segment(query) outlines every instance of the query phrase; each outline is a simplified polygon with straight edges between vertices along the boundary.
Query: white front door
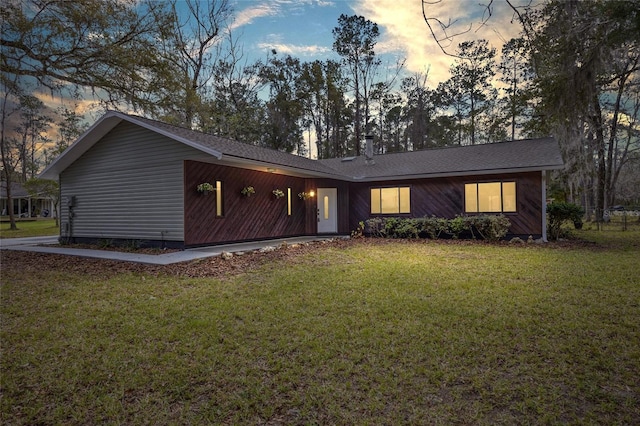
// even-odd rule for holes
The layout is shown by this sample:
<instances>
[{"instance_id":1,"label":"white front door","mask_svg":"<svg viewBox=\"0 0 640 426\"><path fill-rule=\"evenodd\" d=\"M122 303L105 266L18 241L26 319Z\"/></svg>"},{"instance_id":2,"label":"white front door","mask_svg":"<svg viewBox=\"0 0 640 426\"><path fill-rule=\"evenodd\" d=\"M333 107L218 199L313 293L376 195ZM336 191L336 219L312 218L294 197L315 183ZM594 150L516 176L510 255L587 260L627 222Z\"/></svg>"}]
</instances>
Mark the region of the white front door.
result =
<instances>
[{"instance_id":1,"label":"white front door","mask_svg":"<svg viewBox=\"0 0 640 426\"><path fill-rule=\"evenodd\" d=\"M337 188L317 188L317 218L318 222L317 231L319 233L338 233L337 224Z\"/></svg>"}]
</instances>

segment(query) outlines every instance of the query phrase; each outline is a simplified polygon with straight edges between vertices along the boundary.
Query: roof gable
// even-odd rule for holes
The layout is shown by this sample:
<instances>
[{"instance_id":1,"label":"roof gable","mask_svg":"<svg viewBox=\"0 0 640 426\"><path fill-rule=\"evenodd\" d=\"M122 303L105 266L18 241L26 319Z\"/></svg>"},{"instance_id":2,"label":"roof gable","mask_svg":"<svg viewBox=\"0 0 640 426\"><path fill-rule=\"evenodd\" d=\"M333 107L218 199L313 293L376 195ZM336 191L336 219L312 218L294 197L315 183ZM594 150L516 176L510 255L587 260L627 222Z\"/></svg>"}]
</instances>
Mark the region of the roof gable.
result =
<instances>
[{"instance_id":1,"label":"roof gable","mask_svg":"<svg viewBox=\"0 0 640 426\"><path fill-rule=\"evenodd\" d=\"M207 158L225 163L252 165L260 165L266 168L278 167L288 172L296 172L300 174L340 177L336 171L314 160L283 152L239 142L141 117L129 115L114 111L110 111L101 118L82 135L41 173L41 177L52 179L56 177L92 147L110 131L123 121L137 125L203 152L203 158Z\"/></svg>"}]
</instances>

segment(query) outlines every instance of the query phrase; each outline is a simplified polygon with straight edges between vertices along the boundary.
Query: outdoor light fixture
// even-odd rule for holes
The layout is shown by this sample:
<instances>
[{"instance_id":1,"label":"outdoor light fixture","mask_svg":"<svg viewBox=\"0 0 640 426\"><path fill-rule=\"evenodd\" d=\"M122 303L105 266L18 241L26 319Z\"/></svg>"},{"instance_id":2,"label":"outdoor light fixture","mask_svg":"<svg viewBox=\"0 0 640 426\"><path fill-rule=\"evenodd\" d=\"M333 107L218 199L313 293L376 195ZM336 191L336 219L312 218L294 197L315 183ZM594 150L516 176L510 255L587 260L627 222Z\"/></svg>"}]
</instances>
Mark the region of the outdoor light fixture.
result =
<instances>
[{"instance_id":1,"label":"outdoor light fixture","mask_svg":"<svg viewBox=\"0 0 640 426\"><path fill-rule=\"evenodd\" d=\"M314 197L315 195L315 191L313 190L312 189L309 193L310 197Z\"/></svg>"},{"instance_id":2,"label":"outdoor light fixture","mask_svg":"<svg viewBox=\"0 0 640 426\"><path fill-rule=\"evenodd\" d=\"M269 167L268 169L267 167L267 172L272 173L273 173L277 170L274 168Z\"/></svg>"}]
</instances>

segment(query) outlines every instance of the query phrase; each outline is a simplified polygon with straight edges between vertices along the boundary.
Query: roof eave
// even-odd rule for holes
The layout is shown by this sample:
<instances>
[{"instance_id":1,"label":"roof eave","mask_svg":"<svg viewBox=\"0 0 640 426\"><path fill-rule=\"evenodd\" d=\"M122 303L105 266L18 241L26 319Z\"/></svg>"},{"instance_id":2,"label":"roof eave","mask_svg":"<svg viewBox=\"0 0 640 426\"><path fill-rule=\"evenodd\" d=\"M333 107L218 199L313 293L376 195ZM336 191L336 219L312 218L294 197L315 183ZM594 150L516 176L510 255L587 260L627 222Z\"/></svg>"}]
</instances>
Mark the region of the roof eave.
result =
<instances>
[{"instance_id":1,"label":"roof eave","mask_svg":"<svg viewBox=\"0 0 640 426\"><path fill-rule=\"evenodd\" d=\"M396 175L352 177L350 181L357 182L367 182L399 180L428 179L450 177L476 176L487 175L501 174L522 173L562 169L565 165L561 164L554 164L552 165L538 166L515 168L489 169L479 170L454 171L446 172L429 173Z\"/></svg>"},{"instance_id":2,"label":"roof eave","mask_svg":"<svg viewBox=\"0 0 640 426\"><path fill-rule=\"evenodd\" d=\"M288 166L271 162L248 159L243 157L233 156L225 154L220 160L220 163L253 170L286 175L305 178L328 178L340 180L348 180L347 176L342 175L337 172L334 173L318 171L292 166Z\"/></svg>"}]
</instances>

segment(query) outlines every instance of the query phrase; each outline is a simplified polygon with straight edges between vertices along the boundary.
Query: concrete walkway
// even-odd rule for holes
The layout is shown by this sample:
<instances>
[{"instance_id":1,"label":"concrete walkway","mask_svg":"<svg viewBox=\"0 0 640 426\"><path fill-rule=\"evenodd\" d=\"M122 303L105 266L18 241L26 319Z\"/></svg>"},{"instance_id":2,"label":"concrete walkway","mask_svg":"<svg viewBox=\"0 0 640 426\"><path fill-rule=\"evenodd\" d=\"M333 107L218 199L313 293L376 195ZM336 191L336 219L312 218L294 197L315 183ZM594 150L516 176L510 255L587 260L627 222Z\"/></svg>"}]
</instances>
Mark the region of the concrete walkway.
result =
<instances>
[{"instance_id":1,"label":"concrete walkway","mask_svg":"<svg viewBox=\"0 0 640 426\"><path fill-rule=\"evenodd\" d=\"M210 257L220 256L224 252L236 253L241 252L248 252L262 249L266 247L276 247L285 243L290 245L333 239L333 237L299 237L221 245L189 249L162 254L154 255L114 251L72 248L58 245L58 236L40 237L0 239L0 250L10 250L71 255L76 256L124 261L158 265L165 265Z\"/></svg>"}]
</instances>

